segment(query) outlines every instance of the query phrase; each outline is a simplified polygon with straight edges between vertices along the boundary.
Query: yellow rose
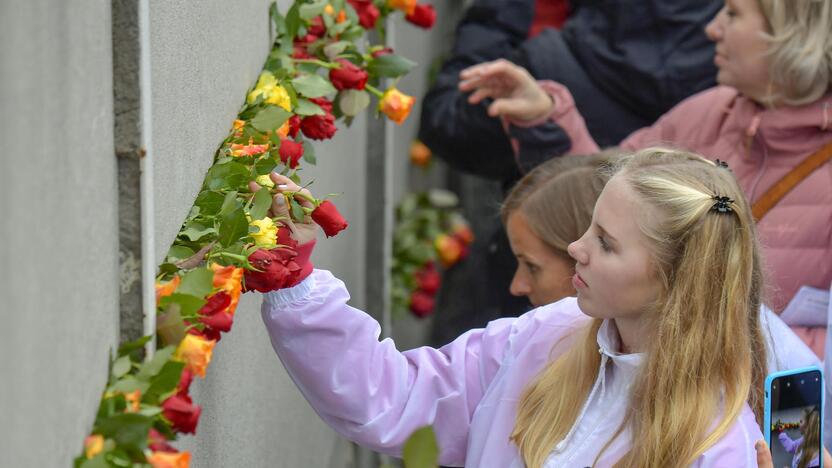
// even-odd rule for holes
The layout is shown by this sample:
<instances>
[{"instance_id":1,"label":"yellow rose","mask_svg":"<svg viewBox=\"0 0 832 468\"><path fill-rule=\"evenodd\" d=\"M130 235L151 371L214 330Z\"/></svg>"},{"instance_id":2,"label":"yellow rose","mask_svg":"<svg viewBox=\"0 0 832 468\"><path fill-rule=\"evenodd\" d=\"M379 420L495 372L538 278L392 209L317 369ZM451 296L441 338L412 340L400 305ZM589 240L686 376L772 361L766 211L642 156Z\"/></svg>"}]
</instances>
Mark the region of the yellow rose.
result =
<instances>
[{"instance_id":1,"label":"yellow rose","mask_svg":"<svg viewBox=\"0 0 832 468\"><path fill-rule=\"evenodd\" d=\"M104 447L104 437L98 434L94 434L87 437L84 442L85 450L85 455L88 460L94 457L102 451Z\"/></svg>"},{"instance_id":2,"label":"yellow rose","mask_svg":"<svg viewBox=\"0 0 832 468\"><path fill-rule=\"evenodd\" d=\"M174 353L173 359L185 363L185 368L189 370L194 374L204 377L211 358L213 349L216 343L214 340L208 340L192 334L186 334Z\"/></svg>"},{"instance_id":3,"label":"yellow rose","mask_svg":"<svg viewBox=\"0 0 832 468\"><path fill-rule=\"evenodd\" d=\"M266 103L276 105L282 107L287 111L291 111L291 100L286 90L278 84L277 80L271 72L266 71L262 72L254 89L248 94L247 101L251 105L258 97L262 95Z\"/></svg>"},{"instance_id":4,"label":"yellow rose","mask_svg":"<svg viewBox=\"0 0 832 468\"><path fill-rule=\"evenodd\" d=\"M255 243L258 247L272 247L276 245L277 239L277 227L271 218L266 217L258 220L251 221L248 225L257 227L259 231L255 233L251 233L250 236L254 239Z\"/></svg>"},{"instance_id":5,"label":"yellow rose","mask_svg":"<svg viewBox=\"0 0 832 468\"><path fill-rule=\"evenodd\" d=\"M273 188L274 186L274 182L273 182L268 174L267 174L256 177L256 182L262 187Z\"/></svg>"}]
</instances>

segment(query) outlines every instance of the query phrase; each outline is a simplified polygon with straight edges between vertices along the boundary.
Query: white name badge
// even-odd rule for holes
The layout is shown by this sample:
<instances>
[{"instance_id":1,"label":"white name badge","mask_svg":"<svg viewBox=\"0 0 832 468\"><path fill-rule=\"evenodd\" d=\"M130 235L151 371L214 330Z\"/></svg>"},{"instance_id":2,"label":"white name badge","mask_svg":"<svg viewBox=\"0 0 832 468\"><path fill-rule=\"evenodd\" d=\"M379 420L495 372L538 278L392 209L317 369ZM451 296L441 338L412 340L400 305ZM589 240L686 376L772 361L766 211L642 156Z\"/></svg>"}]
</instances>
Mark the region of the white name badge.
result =
<instances>
[{"instance_id":1,"label":"white name badge","mask_svg":"<svg viewBox=\"0 0 832 468\"><path fill-rule=\"evenodd\" d=\"M826 326L829 318L828 314L830 299L830 291L808 286L802 286L786 307L780 316L785 323L795 326Z\"/></svg>"}]
</instances>

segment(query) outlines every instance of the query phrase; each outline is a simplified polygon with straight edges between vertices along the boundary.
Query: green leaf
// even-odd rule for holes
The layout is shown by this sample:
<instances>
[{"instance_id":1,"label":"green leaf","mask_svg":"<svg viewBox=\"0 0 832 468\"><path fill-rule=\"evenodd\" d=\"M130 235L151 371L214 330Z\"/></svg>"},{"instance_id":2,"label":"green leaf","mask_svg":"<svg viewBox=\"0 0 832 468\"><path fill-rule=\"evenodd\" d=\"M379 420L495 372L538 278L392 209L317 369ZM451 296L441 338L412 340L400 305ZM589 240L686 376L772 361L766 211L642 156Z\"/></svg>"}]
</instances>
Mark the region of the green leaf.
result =
<instances>
[{"instance_id":1,"label":"green leaf","mask_svg":"<svg viewBox=\"0 0 832 468\"><path fill-rule=\"evenodd\" d=\"M192 256L195 252L190 248L186 246L182 245L178 245L174 244L169 250L167 254L166 259L170 261L174 261L186 259Z\"/></svg>"},{"instance_id":2,"label":"green leaf","mask_svg":"<svg viewBox=\"0 0 832 468\"><path fill-rule=\"evenodd\" d=\"M405 468L434 468L438 466L438 458L439 452L435 434L431 426L426 426L414 432L405 443L403 450L403 459Z\"/></svg>"},{"instance_id":3,"label":"green leaf","mask_svg":"<svg viewBox=\"0 0 832 468\"><path fill-rule=\"evenodd\" d=\"M265 217L270 206L271 206L272 198L270 190L267 188L261 188L255 195L253 204L249 214L253 220L258 220Z\"/></svg>"},{"instance_id":4,"label":"green leaf","mask_svg":"<svg viewBox=\"0 0 832 468\"><path fill-rule=\"evenodd\" d=\"M152 339L152 335L147 335L133 341L125 343L119 346L118 351L118 356L123 356L131 354L133 351L141 349Z\"/></svg>"},{"instance_id":5,"label":"green leaf","mask_svg":"<svg viewBox=\"0 0 832 468\"><path fill-rule=\"evenodd\" d=\"M257 176L264 175L268 174L273 171L277 164L274 159L268 158L263 158L255 162L255 172Z\"/></svg>"},{"instance_id":6,"label":"green leaf","mask_svg":"<svg viewBox=\"0 0 832 468\"><path fill-rule=\"evenodd\" d=\"M160 401L162 397L175 389L181 377L182 370L184 367L184 363L170 360L165 362L163 366L152 380L149 388L143 395L143 400L152 403L156 403Z\"/></svg>"},{"instance_id":7,"label":"green leaf","mask_svg":"<svg viewBox=\"0 0 832 468\"><path fill-rule=\"evenodd\" d=\"M163 313L158 315L156 326L156 333L159 339L159 342L168 345L178 344L184 336L186 332L181 313L182 306L178 303L171 303L166 305ZM162 298L159 305L167 299L168 298Z\"/></svg>"},{"instance_id":8,"label":"green leaf","mask_svg":"<svg viewBox=\"0 0 832 468\"><path fill-rule=\"evenodd\" d=\"M310 3L302 3L299 8L299 14L300 18L308 21L322 13L327 4L327 0L320 0Z\"/></svg>"},{"instance_id":9,"label":"green leaf","mask_svg":"<svg viewBox=\"0 0 832 468\"><path fill-rule=\"evenodd\" d=\"M149 386L148 382L140 380L133 376L128 375L115 383L112 387L112 391L123 393L130 393L138 389L143 394Z\"/></svg>"},{"instance_id":10,"label":"green leaf","mask_svg":"<svg viewBox=\"0 0 832 468\"><path fill-rule=\"evenodd\" d=\"M237 200L237 191L229 191L225 196L218 215L220 216L224 216L230 213L235 209L243 205Z\"/></svg>"},{"instance_id":11,"label":"green leaf","mask_svg":"<svg viewBox=\"0 0 832 468\"><path fill-rule=\"evenodd\" d=\"M97 422L95 432L100 434L108 438L114 439L117 444L129 447L135 449L143 450L147 445L147 435L149 430L152 425L153 419L136 413L122 413Z\"/></svg>"},{"instance_id":12,"label":"green leaf","mask_svg":"<svg viewBox=\"0 0 832 468\"><path fill-rule=\"evenodd\" d=\"M340 54L346 50L352 43L348 41L338 41L329 44L324 47L324 53L328 58L329 60L333 60Z\"/></svg>"},{"instance_id":13,"label":"green leaf","mask_svg":"<svg viewBox=\"0 0 832 468\"><path fill-rule=\"evenodd\" d=\"M325 111L321 107L314 103L308 100L304 99L299 99L296 107L294 111L297 115L305 116L316 115L325 115Z\"/></svg>"},{"instance_id":14,"label":"green leaf","mask_svg":"<svg viewBox=\"0 0 832 468\"><path fill-rule=\"evenodd\" d=\"M94 457L93 458L84 460L80 465L80 468L110 468L110 466L106 460L106 452L102 452Z\"/></svg>"},{"instance_id":15,"label":"green leaf","mask_svg":"<svg viewBox=\"0 0 832 468\"><path fill-rule=\"evenodd\" d=\"M250 175L249 171L245 165L235 162L230 162L223 164L218 164L211 167L206 178L206 187L212 190L227 189L237 189L248 181Z\"/></svg>"},{"instance_id":16,"label":"green leaf","mask_svg":"<svg viewBox=\"0 0 832 468\"><path fill-rule=\"evenodd\" d=\"M221 245L225 246L229 246L233 244L243 237L247 235L248 231L248 223L243 208L238 208L221 218L218 240Z\"/></svg>"},{"instance_id":17,"label":"green leaf","mask_svg":"<svg viewBox=\"0 0 832 468\"><path fill-rule=\"evenodd\" d=\"M322 97L335 92L336 90L328 80L316 74L307 74L294 79L293 82L295 89L298 93L309 98Z\"/></svg>"},{"instance_id":18,"label":"green leaf","mask_svg":"<svg viewBox=\"0 0 832 468\"><path fill-rule=\"evenodd\" d=\"M303 140L302 144L304 148L304 152L302 156L303 160L308 163L312 165L316 165L316 156L314 146L311 142L307 140Z\"/></svg>"},{"instance_id":19,"label":"green leaf","mask_svg":"<svg viewBox=\"0 0 832 468\"><path fill-rule=\"evenodd\" d=\"M207 268L198 268L188 272L182 276L182 280L176 291L177 293L190 295L202 298L210 294L213 288L213 271Z\"/></svg>"},{"instance_id":20,"label":"green leaf","mask_svg":"<svg viewBox=\"0 0 832 468\"><path fill-rule=\"evenodd\" d=\"M288 36L288 40L281 41L283 43L288 43L288 48L291 52L293 39L296 38L301 23L299 11L300 3L298 2L294 2L286 14L285 22L286 26L286 35Z\"/></svg>"},{"instance_id":21,"label":"green leaf","mask_svg":"<svg viewBox=\"0 0 832 468\"><path fill-rule=\"evenodd\" d=\"M206 226L199 222L193 221L186 224L185 228L180 233L180 235L193 242L197 242L204 237L211 234L216 234L216 229L212 226Z\"/></svg>"},{"instance_id":22,"label":"green leaf","mask_svg":"<svg viewBox=\"0 0 832 468\"><path fill-rule=\"evenodd\" d=\"M395 78L403 75L407 73L415 67L416 63L403 57L393 54L387 54L375 58L369 62L367 69L370 74L376 76Z\"/></svg>"},{"instance_id":23,"label":"green leaf","mask_svg":"<svg viewBox=\"0 0 832 468\"><path fill-rule=\"evenodd\" d=\"M279 106L269 106L257 113L257 114L251 121L251 125L262 132L267 132L274 131L280 127L283 123L291 117L291 114Z\"/></svg>"},{"instance_id":24,"label":"green leaf","mask_svg":"<svg viewBox=\"0 0 832 468\"><path fill-rule=\"evenodd\" d=\"M138 379L149 380L156 376L170 359L175 350L175 346L170 345L156 351L151 359L145 362L141 367L137 375Z\"/></svg>"},{"instance_id":25,"label":"green leaf","mask_svg":"<svg viewBox=\"0 0 832 468\"><path fill-rule=\"evenodd\" d=\"M201 192L197 197L194 203L195 205L200 207L202 215L214 215L218 213L222 205L224 197L221 193L213 191L206 191Z\"/></svg>"},{"instance_id":26,"label":"green leaf","mask_svg":"<svg viewBox=\"0 0 832 468\"><path fill-rule=\"evenodd\" d=\"M293 197L290 201L291 213L292 218L296 221L301 222L305 217L305 213L300 205Z\"/></svg>"},{"instance_id":27,"label":"green leaf","mask_svg":"<svg viewBox=\"0 0 832 468\"><path fill-rule=\"evenodd\" d=\"M114 361L112 369L112 374L116 379L120 378L129 372L132 367L132 362L129 356L122 356Z\"/></svg>"},{"instance_id":28,"label":"green leaf","mask_svg":"<svg viewBox=\"0 0 832 468\"><path fill-rule=\"evenodd\" d=\"M179 313L184 316L192 316L207 302L201 297L183 294L177 292L162 298L159 305L164 307L176 303L179 307Z\"/></svg>"},{"instance_id":29,"label":"green leaf","mask_svg":"<svg viewBox=\"0 0 832 468\"><path fill-rule=\"evenodd\" d=\"M349 89L340 92L338 98L338 103L339 107L344 114L348 116L355 116L365 109L370 104L370 96L366 91L360 90Z\"/></svg>"}]
</instances>

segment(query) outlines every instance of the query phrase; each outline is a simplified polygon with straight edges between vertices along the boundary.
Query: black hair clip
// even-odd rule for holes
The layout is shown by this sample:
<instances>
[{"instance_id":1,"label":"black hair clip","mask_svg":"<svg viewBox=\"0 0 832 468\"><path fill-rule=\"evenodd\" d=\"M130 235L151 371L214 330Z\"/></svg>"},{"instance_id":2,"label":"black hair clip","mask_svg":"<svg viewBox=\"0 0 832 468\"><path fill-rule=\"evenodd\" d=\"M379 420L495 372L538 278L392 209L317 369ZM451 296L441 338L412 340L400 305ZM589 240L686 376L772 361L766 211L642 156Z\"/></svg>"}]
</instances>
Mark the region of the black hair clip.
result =
<instances>
[{"instance_id":1,"label":"black hair clip","mask_svg":"<svg viewBox=\"0 0 832 468\"><path fill-rule=\"evenodd\" d=\"M730 169L727 163L728 162L723 161L719 159L715 159L714 164L718 167L726 169L730 171Z\"/></svg>"},{"instance_id":2,"label":"black hair clip","mask_svg":"<svg viewBox=\"0 0 832 468\"><path fill-rule=\"evenodd\" d=\"M729 205L735 201L726 196L715 195L711 198L715 201L710 211L713 211L722 214L733 213L733 208Z\"/></svg>"}]
</instances>

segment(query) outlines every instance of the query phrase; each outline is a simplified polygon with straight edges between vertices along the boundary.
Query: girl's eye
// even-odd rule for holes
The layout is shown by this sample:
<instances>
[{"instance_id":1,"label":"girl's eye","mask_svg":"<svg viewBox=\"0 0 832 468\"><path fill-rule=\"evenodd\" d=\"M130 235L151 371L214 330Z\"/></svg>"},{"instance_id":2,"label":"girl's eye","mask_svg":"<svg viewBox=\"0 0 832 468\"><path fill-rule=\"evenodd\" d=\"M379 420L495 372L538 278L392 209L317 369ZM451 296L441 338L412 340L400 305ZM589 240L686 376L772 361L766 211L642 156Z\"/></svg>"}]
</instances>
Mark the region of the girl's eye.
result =
<instances>
[{"instance_id":1,"label":"girl's eye","mask_svg":"<svg viewBox=\"0 0 832 468\"><path fill-rule=\"evenodd\" d=\"M535 275L539 272L539 267L536 265L525 261L527 269L529 270L530 274Z\"/></svg>"},{"instance_id":2,"label":"girl's eye","mask_svg":"<svg viewBox=\"0 0 832 468\"><path fill-rule=\"evenodd\" d=\"M611 252L612 250L610 246L603 237L604 236L598 236L599 242L603 251L607 252Z\"/></svg>"},{"instance_id":3,"label":"girl's eye","mask_svg":"<svg viewBox=\"0 0 832 468\"><path fill-rule=\"evenodd\" d=\"M725 12L727 17L731 19L732 19L736 16L736 12L733 10L729 8L726 8Z\"/></svg>"}]
</instances>

